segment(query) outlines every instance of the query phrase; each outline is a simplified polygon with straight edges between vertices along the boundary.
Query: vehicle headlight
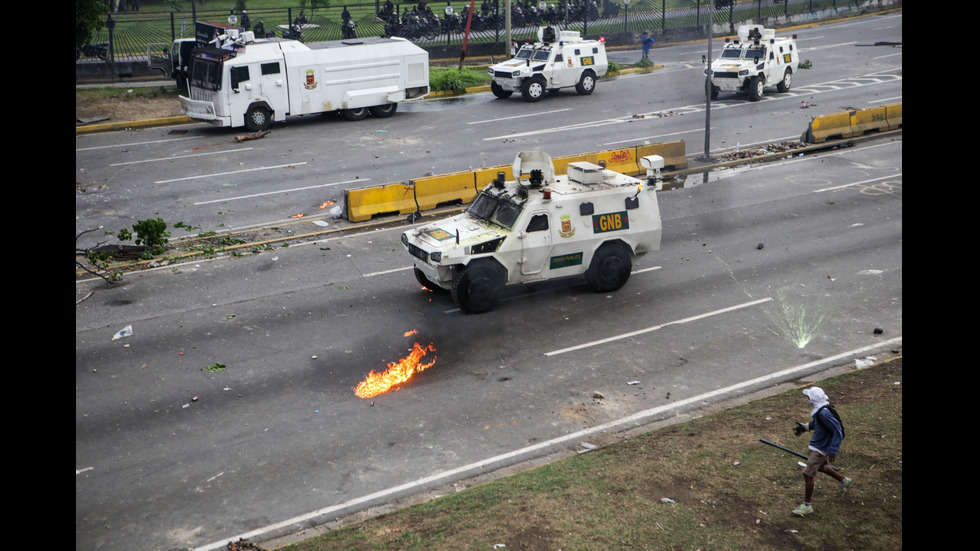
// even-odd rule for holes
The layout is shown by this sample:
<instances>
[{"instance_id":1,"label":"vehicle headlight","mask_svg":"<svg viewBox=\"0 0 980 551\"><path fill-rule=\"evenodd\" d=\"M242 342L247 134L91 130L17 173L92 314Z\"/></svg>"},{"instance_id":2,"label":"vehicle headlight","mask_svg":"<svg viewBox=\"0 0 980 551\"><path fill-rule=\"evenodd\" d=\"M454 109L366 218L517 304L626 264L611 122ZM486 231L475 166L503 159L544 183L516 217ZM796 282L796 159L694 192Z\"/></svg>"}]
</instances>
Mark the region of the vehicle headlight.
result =
<instances>
[{"instance_id":1,"label":"vehicle headlight","mask_svg":"<svg viewBox=\"0 0 980 551\"><path fill-rule=\"evenodd\" d=\"M432 263L437 263L441 262L442 258L442 252L438 251L430 253L430 259Z\"/></svg>"},{"instance_id":2,"label":"vehicle headlight","mask_svg":"<svg viewBox=\"0 0 980 551\"><path fill-rule=\"evenodd\" d=\"M746 69L744 69L739 71L739 76L745 76L748 74L748 70Z\"/></svg>"},{"instance_id":3,"label":"vehicle headlight","mask_svg":"<svg viewBox=\"0 0 980 551\"><path fill-rule=\"evenodd\" d=\"M409 239L407 235L408 234L403 233L401 236L401 243L402 241L403 245L408 246L409 244Z\"/></svg>"}]
</instances>

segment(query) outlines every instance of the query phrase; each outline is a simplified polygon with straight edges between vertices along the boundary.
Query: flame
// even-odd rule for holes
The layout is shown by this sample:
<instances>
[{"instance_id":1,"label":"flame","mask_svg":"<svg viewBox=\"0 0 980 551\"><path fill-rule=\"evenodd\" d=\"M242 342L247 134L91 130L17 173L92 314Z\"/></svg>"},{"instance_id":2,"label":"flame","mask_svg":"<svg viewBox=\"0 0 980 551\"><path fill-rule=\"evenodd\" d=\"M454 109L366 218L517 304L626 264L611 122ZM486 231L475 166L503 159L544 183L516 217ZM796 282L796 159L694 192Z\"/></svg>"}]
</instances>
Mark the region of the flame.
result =
<instances>
[{"instance_id":1,"label":"flame","mask_svg":"<svg viewBox=\"0 0 980 551\"><path fill-rule=\"evenodd\" d=\"M432 343L427 346L423 346L416 342L408 356L396 363L389 363L387 369L382 373L377 373L372 370L365 379L355 387L355 394L361 398L369 398L377 396L388 391L393 387L405 382L415 374L432 366L436 360L435 355L430 362L423 364L418 362L429 352L435 353L436 349ZM406 336L417 334L417 329L405 333Z\"/></svg>"},{"instance_id":2,"label":"flame","mask_svg":"<svg viewBox=\"0 0 980 551\"><path fill-rule=\"evenodd\" d=\"M412 330L405 332L403 336L406 337L418 334L418 330Z\"/></svg>"},{"instance_id":3,"label":"flame","mask_svg":"<svg viewBox=\"0 0 980 551\"><path fill-rule=\"evenodd\" d=\"M324 209L328 206L334 205L334 201L331 201L329 200L325 202L318 208L320 209Z\"/></svg>"},{"instance_id":4,"label":"flame","mask_svg":"<svg viewBox=\"0 0 980 551\"><path fill-rule=\"evenodd\" d=\"M292 216L290 217L292 218L300 218L306 215L304 213L300 213Z\"/></svg>"}]
</instances>

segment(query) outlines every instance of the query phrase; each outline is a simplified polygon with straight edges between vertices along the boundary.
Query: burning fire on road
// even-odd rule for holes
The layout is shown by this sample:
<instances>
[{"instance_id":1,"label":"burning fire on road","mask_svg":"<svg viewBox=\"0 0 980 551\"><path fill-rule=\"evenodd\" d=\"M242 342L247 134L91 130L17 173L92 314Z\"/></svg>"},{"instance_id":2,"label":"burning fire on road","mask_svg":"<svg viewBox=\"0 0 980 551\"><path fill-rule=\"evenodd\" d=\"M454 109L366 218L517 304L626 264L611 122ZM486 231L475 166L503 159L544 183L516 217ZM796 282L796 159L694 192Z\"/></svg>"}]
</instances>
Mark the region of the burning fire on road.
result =
<instances>
[{"instance_id":1,"label":"burning fire on road","mask_svg":"<svg viewBox=\"0 0 980 551\"><path fill-rule=\"evenodd\" d=\"M361 398L371 398L387 392L397 385L408 381L413 375L426 369L434 364L436 360L434 343L424 346L415 341L412 351L404 358L398 362L388 364L388 368L382 373L371 371L366 378L354 388L356 395ZM434 355L429 363L420 363L430 352ZM414 330L404 333L405 337L416 335L419 331Z\"/></svg>"}]
</instances>

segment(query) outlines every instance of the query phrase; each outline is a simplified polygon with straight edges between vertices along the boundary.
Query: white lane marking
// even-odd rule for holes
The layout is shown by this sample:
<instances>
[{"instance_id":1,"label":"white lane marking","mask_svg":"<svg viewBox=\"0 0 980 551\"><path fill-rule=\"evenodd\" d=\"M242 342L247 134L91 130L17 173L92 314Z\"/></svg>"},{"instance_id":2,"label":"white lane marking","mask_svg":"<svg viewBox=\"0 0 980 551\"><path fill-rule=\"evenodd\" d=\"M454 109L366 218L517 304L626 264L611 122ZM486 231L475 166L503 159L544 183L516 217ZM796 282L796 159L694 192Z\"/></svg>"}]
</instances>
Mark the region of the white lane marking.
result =
<instances>
[{"instance_id":1,"label":"white lane marking","mask_svg":"<svg viewBox=\"0 0 980 551\"><path fill-rule=\"evenodd\" d=\"M224 176L236 174L291 167L300 166L307 164L307 162L300 162L264 167L259 167L248 169L218 173L190 176L166 180L160 180L153 183L157 184L168 183L180 181L184 181L204 178L208 178Z\"/></svg>"},{"instance_id":2,"label":"white lane marking","mask_svg":"<svg viewBox=\"0 0 980 551\"><path fill-rule=\"evenodd\" d=\"M109 164L109 166L120 166L144 163L157 162L182 159L210 155L233 153L252 150L252 147L219 151L213 151L198 153L162 158L139 160L116 163Z\"/></svg>"},{"instance_id":3,"label":"white lane marking","mask_svg":"<svg viewBox=\"0 0 980 551\"><path fill-rule=\"evenodd\" d=\"M630 332L566 348L545 353L544 356L552 356L595 346L636 336L661 329L669 326L683 324L740 309L771 301L771 297L766 298L744 303L713 311L707 312L693 316Z\"/></svg>"},{"instance_id":4,"label":"white lane marking","mask_svg":"<svg viewBox=\"0 0 980 551\"><path fill-rule=\"evenodd\" d=\"M198 139L202 136L189 136L191 137L173 138L168 139L129 143L113 144L109 145L80 148L76 148L76 152L115 148L132 147L132 146L145 145L178 141L194 139Z\"/></svg>"},{"instance_id":5,"label":"white lane marking","mask_svg":"<svg viewBox=\"0 0 980 551\"><path fill-rule=\"evenodd\" d=\"M329 187L356 182L365 182L371 180L368 178L359 178L350 180L293 188L268 192L258 193L234 197L225 197L221 199L196 202L192 204L196 206L215 203L219 203L237 200L253 198L257 197L284 193ZM293 166L291 165L282 165L285 166Z\"/></svg>"},{"instance_id":6,"label":"white lane marking","mask_svg":"<svg viewBox=\"0 0 980 551\"><path fill-rule=\"evenodd\" d=\"M847 184L814 190L815 193L845 189L850 187L863 185L882 180L902 178L903 173L898 173L892 175L884 176Z\"/></svg>"},{"instance_id":7,"label":"white lane marking","mask_svg":"<svg viewBox=\"0 0 980 551\"><path fill-rule=\"evenodd\" d=\"M269 532L294 525L300 525L318 517L346 511L354 507L390 497L401 492L424 489L429 484L440 483L461 478L474 472L487 472L515 462L519 457L535 452L568 444L598 433L615 432L629 426L636 426L652 421L670 411L693 405L736 391L765 384L770 385L774 381L784 381L819 366L895 345L902 342L902 336L886 341L877 343L808 363L787 368L777 372L711 391L666 405L648 409L623 418L489 458L428 476L420 479L356 498L343 503L323 508L289 519L221 540L195 549L201 551L223 548L230 541L253 538Z\"/></svg>"},{"instance_id":8,"label":"white lane marking","mask_svg":"<svg viewBox=\"0 0 980 551\"><path fill-rule=\"evenodd\" d=\"M571 110L571 108L566 108L564 109L560 109L541 112L499 118L468 122L468 125L482 124L487 123L503 121L515 119L562 112Z\"/></svg>"}]
</instances>

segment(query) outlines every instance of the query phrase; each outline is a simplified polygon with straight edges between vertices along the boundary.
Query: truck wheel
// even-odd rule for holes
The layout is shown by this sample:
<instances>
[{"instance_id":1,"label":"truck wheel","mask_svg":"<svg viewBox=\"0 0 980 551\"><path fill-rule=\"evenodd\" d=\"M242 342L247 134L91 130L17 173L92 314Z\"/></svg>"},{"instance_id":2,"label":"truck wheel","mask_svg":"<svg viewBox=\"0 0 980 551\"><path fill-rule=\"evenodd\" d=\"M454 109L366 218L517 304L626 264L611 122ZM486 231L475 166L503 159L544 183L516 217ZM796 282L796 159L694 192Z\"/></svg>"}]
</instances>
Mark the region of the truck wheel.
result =
<instances>
[{"instance_id":1,"label":"truck wheel","mask_svg":"<svg viewBox=\"0 0 980 551\"><path fill-rule=\"evenodd\" d=\"M760 76L755 76L750 79L749 86L749 95L751 101L758 101L763 97L765 84L763 80Z\"/></svg>"},{"instance_id":2,"label":"truck wheel","mask_svg":"<svg viewBox=\"0 0 980 551\"><path fill-rule=\"evenodd\" d=\"M252 106L246 111L244 123L246 129L251 132L256 132L266 130L271 123L269 110L260 106Z\"/></svg>"},{"instance_id":3,"label":"truck wheel","mask_svg":"<svg viewBox=\"0 0 980 551\"><path fill-rule=\"evenodd\" d=\"M587 281L596 292L606 292L618 290L626 284L631 274L632 266L629 254L621 245L607 244L598 249L593 257L586 275Z\"/></svg>"},{"instance_id":4,"label":"truck wheel","mask_svg":"<svg viewBox=\"0 0 980 551\"><path fill-rule=\"evenodd\" d=\"M789 69L787 69L782 80L777 85L777 89L780 93L784 93L789 91L791 86L792 78L792 71Z\"/></svg>"},{"instance_id":5,"label":"truck wheel","mask_svg":"<svg viewBox=\"0 0 980 551\"><path fill-rule=\"evenodd\" d=\"M589 95L594 91L596 80L595 74L591 70L587 70L581 75L579 83L576 86L577 93L581 95Z\"/></svg>"},{"instance_id":6,"label":"truck wheel","mask_svg":"<svg viewBox=\"0 0 980 551\"><path fill-rule=\"evenodd\" d=\"M510 97L513 92L508 90L504 89L495 82L491 81L491 90L494 95L499 99L506 99Z\"/></svg>"},{"instance_id":7,"label":"truck wheel","mask_svg":"<svg viewBox=\"0 0 980 551\"><path fill-rule=\"evenodd\" d=\"M499 271L486 264L478 264L465 267L460 275L455 279L452 289L452 296L455 304L465 312L471 314L487 312L496 306L503 286L503 281Z\"/></svg>"},{"instance_id":8,"label":"truck wheel","mask_svg":"<svg viewBox=\"0 0 980 551\"><path fill-rule=\"evenodd\" d=\"M355 109L345 109L340 112L347 118L347 119L351 121L355 121L362 120L366 118L368 114L368 108L357 108Z\"/></svg>"},{"instance_id":9,"label":"truck wheel","mask_svg":"<svg viewBox=\"0 0 980 551\"><path fill-rule=\"evenodd\" d=\"M522 95L524 100L528 102L535 102L539 101L546 91L546 84L541 77L533 77L525 80L522 86Z\"/></svg>"},{"instance_id":10,"label":"truck wheel","mask_svg":"<svg viewBox=\"0 0 980 551\"><path fill-rule=\"evenodd\" d=\"M370 107L370 111L373 116L380 118L386 118L392 116L396 112L398 104L396 103L391 103L383 105Z\"/></svg>"}]
</instances>

